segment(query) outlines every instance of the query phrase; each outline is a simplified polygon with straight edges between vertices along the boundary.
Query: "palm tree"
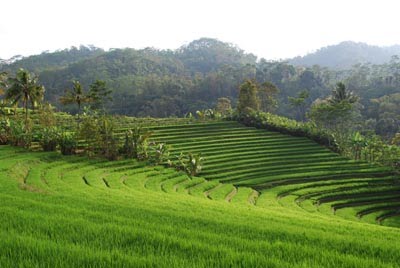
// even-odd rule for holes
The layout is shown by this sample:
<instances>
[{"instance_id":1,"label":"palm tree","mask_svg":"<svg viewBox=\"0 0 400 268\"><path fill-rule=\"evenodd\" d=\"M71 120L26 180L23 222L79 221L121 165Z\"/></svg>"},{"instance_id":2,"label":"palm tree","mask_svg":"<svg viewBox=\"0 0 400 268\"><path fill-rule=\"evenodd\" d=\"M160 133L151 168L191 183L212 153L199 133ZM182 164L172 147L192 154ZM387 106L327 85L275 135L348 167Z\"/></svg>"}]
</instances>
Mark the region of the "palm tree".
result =
<instances>
[{"instance_id":1,"label":"palm tree","mask_svg":"<svg viewBox=\"0 0 400 268\"><path fill-rule=\"evenodd\" d=\"M69 90L66 91L65 95L60 98L60 100L61 104L65 105L72 104L77 104L78 106L78 117L79 117L81 106L84 103L88 103L89 101L89 97L85 94L82 86L79 81L73 81L73 88Z\"/></svg>"},{"instance_id":2,"label":"palm tree","mask_svg":"<svg viewBox=\"0 0 400 268\"><path fill-rule=\"evenodd\" d=\"M346 101L351 104L355 103L358 101L358 97L352 92L351 91L347 91L345 86L342 82L338 82L340 83L337 83L335 88L332 92L332 94L328 100L330 104L338 104L344 101Z\"/></svg>"},{"instance_id":3,"label":"palm tree","mask_svg":"<svg viewBox=\"0 0 400 268\"><path fill-rule=\"evenodd\" d=\"M11 100L13 105L21 101L22 101L25 112L25 123L27 123L28 117L28 107L30 102L32 109L34 109L38 102L42 100L44 96L44 87L38 84L38 78L36 75L32 75L27 71L21 68L17 73L15 78L12 77L8 78L8 82L9 86L6 93L6 99Z\"/></svg>"}]
</instances>

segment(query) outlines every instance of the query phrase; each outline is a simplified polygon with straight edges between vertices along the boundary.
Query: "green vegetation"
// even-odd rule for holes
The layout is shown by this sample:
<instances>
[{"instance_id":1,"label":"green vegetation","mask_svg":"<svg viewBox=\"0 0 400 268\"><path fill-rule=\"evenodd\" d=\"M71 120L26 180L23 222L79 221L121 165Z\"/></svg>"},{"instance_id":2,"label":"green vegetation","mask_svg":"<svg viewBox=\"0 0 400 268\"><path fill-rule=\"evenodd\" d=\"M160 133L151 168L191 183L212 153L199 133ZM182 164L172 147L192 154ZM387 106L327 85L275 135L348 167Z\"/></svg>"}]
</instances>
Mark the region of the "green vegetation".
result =
<instances>
[{"instance_id":1,"label":"green vegetation","mask_svg":"<svg viewBox=\"0 0 400 268\"><path fill-rule=\"evenodd\" d=\"M358 64L364 64L369 63L377 65L389 62L392 56L400 54L400 47L397 45L385 47L381 47L365 44L367 43L360 43L349 41L345 41L338 44L325 47L322 48L313 53L308 54L302 57L296 57L289 60L290 63L299 66L306 66L310 67L314 65L318 65L322 67L326 67L334 69L344 70L349 69Z\"/></svg>"},{"instance_id":2,"label":"green vegetation","mask_svg":"<svg viewBox=\"0 0 400 268\"><path fill-rule=\"evenodd\" d=\"M339 215L341 211L359 204L363 215L379 210L378 217L392 216L382 220L381 224L397 225L393 213L393 196L395 189L388 191L400 178L389 169L342 158L307 139L242 126L234 122L185 123L183 118L171 124L154 125L147 128L154 133L149 140L157 142L163 141L171 146L171 155L178 157L177 152L201 152L206 159L202 175L211 182L198 177L189 178L185 173L179 173L170 168L146 166L143 162L128 159L110 162L99 159L88 159L81 156L63 156L54 152L27 152L8 146L0 146L0 190L2 239L0 243L0 263L2 267L15 266L92 266L103 267L128 265L133 266L185 266L208 267L212 266L371 267L395 267L400 260L398 242L400 229L358 222L357 215L353 212L353 221L344 220L349 214ZM117 131L123 140L124 132L136 119L116 122ZM311 198L319 202L319 206L311 205L312 213L302 206ZM328 204L335 208L336 214L321 209ZM372 194L377 197L366 204L365 197ZM261 195L246 187L239 185L252 185ZM301 196L303 201L299 202L290 199Z\"/></svg>"},{"instance_id":3,"label":"green vegetation","mask_svg":"<svg viewBox=\"0 0 400 268\"><path fill-rule=\"evenodd\" d=\"M83 88L79 81L73 81L73 88L69 90L66 90L66 91L65 95L60 98L60 103L64 105L72 104L76 104L78 107L78 117L82 109L81 108L82 104L90 102L89 101L89 97L85 93Z\"/></svg>"},{"instance_id":4,"label":"green vegetation","mask_svg":"<svg viewBox=\"0 0 400 268\"><path fill-rule=\"evenodd\" d=\"M14 105L21 101L23 105L25 112L25 124L27 124L28 118L28 108L30 104L33 110L37 103L43 99L44 93L44 87L37 84L38 82L38 76L32 75L24 69L21 69L17 72L15 77L9 77L7 81L8 87L6 93L6 99L11 100L12 105Z\"/></svg>"},{"instance_id":5,"label":"green vegetation","mask_svg":"<svg viewBox=\"0 0 400 268\"><path fill-rule=\"evenodd\" d=\"M77 116L55 112L52 104L42 103L44 87L38 84L38 78L21 68L13 78L2 72L0 76L0 94L6 95L0 106L0 213L4 220L0 222L0 266L74 266L78 267L141 266L218 267L222 266L299 267L395 267L400 261L399 246L400 228L400 155L397 106L397 94L372 99L370 108L378 113L379 122L362 118L366 113L352 87L339 81L329 95L315 99L312 82L316 70L296 70L285 63L271 63L261 60L252 66L255 59L234 46L211 39L201 39L174 52L146 49L139 52L131 50L108 52L122 55L123 60L115 62L114 67L101 69L102 58L108 62L110 54L92 51L104 81L82 72L83 84L73 79L73 87L62 96L50 90L64 105L77 104ZM112 99L129 101L128 92L121 94L121 88L129 84L144 86L131 96L141 105L139 110L178 115L185 113L185 118L136 118L108 115L116 111ZM300 122L271 113L278 109L278 99L283 97L293 107ZM239 89L236 110L232 109L230 94L224 95L227 86ZM304 89L295 96L287 95L287 89L299 85ZM119 68L126 60L135 62L128 68ZM203 89L215 89L216 84L219 91L206 94ZM398 67L400 63L394 58L389 66ZM62 68L76 67L82 63L78 61ZM218 101L207 107L211 97ZM322 87L335 80L327 79ZM16 108L21 101L23 108ZM134 69L135 77L129 74ZM200 107L195 113L189 112Z\"/></svg>"},{"instance_id":6,"label":"green vegetation","mask_svg":"<svg viewBox=\"0 0 400 268\"><path fill-rule=\"evenodd\" d=\"M247 110L255 110L255 111L259 110L260 102L257 95L258 91L258 89L257 85L253 81L247 80L240 86L238 105L237 109L239 113L245 113L249 111Z\"/></svg>"},{"instance_id":7,"label":"green vegetation","mask_svg":"<svg viewBox=\"0 0 400 268\"><path fill-rule=\"evenodd\" d=\"M343 82L347 89L358 95L360 104L358 108L360 115L357 121L357 125L362 135L380 135L387 143L399 132L400 122L396 108L398 103L395 99L400 87L399 66L398 48L382 50L385 56L372 57L368 63L351 59L363 55L363 60L377 53L369 51L365 52L360 44L343 44L344 48L335 52L329 49L324 50L329 56L329 62L348 60L355 64L347 65L345 70L327 69L322 62L317 60L305 67L295 67L287 62L259 59L231 44L208 38L200 38L176 50L160 50L149 48L139 50L131 49L117 49L105 51L91 47L76 48L24 58L12 64L1 64L0 73L6 72L10 75L15 73L22 67L39 75L39 83L46 87L45 100L58 108L71 113L79 113L79 109L73 105L62 106L57 102L64 94L64 90L73 87L73 81L80 81L83 88L88 89L99 79L107 86L105 92L111 92L105 100L112 96L113 102L104 103L108 113L141 116L165 117L172 116L182 116L215 107L219 98L227 98L235 109L239 99L238 88L247 78L261 86L258 95L262 112L275 112L280 115L305 121L305 115L318 100L325 99L338 82ZM307 91L307 99L300 94ZM377 58L386 58L381 61L373 62Z\"/></svg>"}]
</instances>

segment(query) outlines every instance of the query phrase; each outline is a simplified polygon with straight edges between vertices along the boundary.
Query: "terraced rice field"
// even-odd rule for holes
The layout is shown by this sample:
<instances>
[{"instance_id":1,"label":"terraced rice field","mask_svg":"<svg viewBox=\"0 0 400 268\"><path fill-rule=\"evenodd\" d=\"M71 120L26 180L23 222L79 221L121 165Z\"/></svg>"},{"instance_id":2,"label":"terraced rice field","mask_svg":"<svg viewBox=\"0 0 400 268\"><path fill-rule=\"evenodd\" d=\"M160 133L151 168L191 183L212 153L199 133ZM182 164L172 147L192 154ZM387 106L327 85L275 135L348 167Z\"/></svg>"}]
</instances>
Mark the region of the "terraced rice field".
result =
<instances>
[{"instance_id":1,"label":"terraced rice field","mask_svg":"<svg viewBox=\"0 0 400 268\"><path fill-rule=\"evenodd\" d=\"M140 266L211 267L397 267L400 262L400 229L388 226L400 226L398 216L399 176L389 169L343 158L308 140L241 126L233 122L192 123L186 122L178 125L152 126L154 140L165 142L172 146L172 154L177 155L181 152L201 152L206 159L202 176L190 179L184 174L169 168L148 166L132 160L109 162L76 156L64 157L56 153L26 152L7 146L0 146L0 267L136 267Z\"/></svg>"},{"instance_id":2,"label":"terraced rice field","mask_svg":"<svg viewBox=\"0 0 400 268\"><path fill-rule=\"evenodd\" d=\"M304 209L308 211L342 215L348 218L383 224L390 219L390 225L399 226L400 200L400 176L387 167L383 167L364 162L350 160L340 156L317 144L305 138L288 136L278 133L244 127L235 122L218 122L202 124L183 124L176 126L151 127L155 134L152 139L172 145L172 151L176 156L181 152L190 152L201 153L206 159L202 176L209 181L217 181L225 185L216 184L215 189L218 193L208 194L209 199L216 195L220 199L224 196L227 201L233 201L238 193L242 200L245 191L250 202L263 206L265 202L270 204L271 200L265 200L268 196L285 206L287 198L300 209ZM210 189L208 193L213 193L214 189ZM253 200L260 197L261 201ZM372 213L376 217L370 217Z\"/></svg>"}]
</instances>

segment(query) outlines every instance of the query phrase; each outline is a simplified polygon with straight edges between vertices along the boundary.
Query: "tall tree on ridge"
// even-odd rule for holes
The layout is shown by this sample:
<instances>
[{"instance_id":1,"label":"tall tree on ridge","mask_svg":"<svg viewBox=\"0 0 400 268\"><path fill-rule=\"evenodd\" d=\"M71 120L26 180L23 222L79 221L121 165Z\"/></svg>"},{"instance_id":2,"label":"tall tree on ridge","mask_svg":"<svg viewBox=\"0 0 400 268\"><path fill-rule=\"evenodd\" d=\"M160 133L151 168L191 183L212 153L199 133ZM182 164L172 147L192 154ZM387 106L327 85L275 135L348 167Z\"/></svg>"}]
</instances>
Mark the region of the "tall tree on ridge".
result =
<instances>
[{"instance_id":1,"label":"tall tree on ridge","mask_svg":"<svg viewBox=\"0 0 400 268\"><path fill-rule=\"evenodd\" d=\"M288 99L290 105L297 110L296 112L297 114L297 118L295 119L303 121L305 120L306 106L306 99L310 98L309 97L309 91L307 90L303 90L298 93L297 97L293 97L289 96Z\"/></svg>"},{"instance_id":2,"label":"tall tree on ridge","mask_svg":"<svg viewBox=\"0 0 400 268\"><path fill-rule=\"evenodd\" d=\"M331 96L329 97L328 102L333 105L338 104L341 102L345 101L349 103L349 104L353 104L357 102L359 98L350 91L347 90L345 85L341 82L337 83L335 88L332 92Z\"/></svg>"},{"instance_id":3,"label":"tall tree on ridge","mask_svg":"<svg viewBox=\"0 0 400 268\"><path fill-rule=\"evenodd\" d=\"M256 83L252 81L247 79L240 87L238 104L237 108L239 113L244 113L248 112L249 108L251 110L255 110L255 111L259 110L260 102L257 94L258 92L258 88Z\"/></svg>"},{"instance_id":4,"label":"tall tree on ridge","mask_svg":"<svg viewBox=\"0 0 400 268\"><path fill-rule=\"evenodd\" d=\"M349 139L360 117L360 113L358 107L357 108L358 97L351 92L346 91L346 87L343 83L339 82L329 97L323 100L316 100L312 106L309 115L310 119L314 121L318 127L323 127L332 132L339 146L339 149L343 151L347 149L346 143Z\"/></svg>"},{"instance_id":5,"label":"tall tree on ridge","mask_svg":"<svg viewBox=\"0 0 400 268\"><path fill-rule=\"evenodd\" d=\"M96 80L95 82L90 85L88 96L90 100L90 103L91 109L96 110L100 110L101 112L105 112L107 102L111 101L112 99L111 95L112 91L112 90L108 89L106 85L106 82L101 80Z\"/></svg>"},{"instance_id":6,"label":"tall tree on ridge","mask_svg":"<svg viewBox=\"0 0 400 268\"><path fill-rule=\"evenodd\" d=\"M224 116L230 113L232 109L231 104L231 103L230 99L223 97L217 99L217 103L215 108L216 112L217 112Z\"/></svg>"},{"instance_id":7,"label":"tall tree on ridge","mask_svg":"<svg viewBox=\"0 0 400 268\"><path fill-rule=\"evenodd\" d=\"M274 84L268 81L267 81L263 83L262 83L260 87L258 87L258 95L260 102L261 110L264 112L272 112L277 108L278 104L276 98L277 93L278 94L279 90Z\"/></svg>"}]
</instances>

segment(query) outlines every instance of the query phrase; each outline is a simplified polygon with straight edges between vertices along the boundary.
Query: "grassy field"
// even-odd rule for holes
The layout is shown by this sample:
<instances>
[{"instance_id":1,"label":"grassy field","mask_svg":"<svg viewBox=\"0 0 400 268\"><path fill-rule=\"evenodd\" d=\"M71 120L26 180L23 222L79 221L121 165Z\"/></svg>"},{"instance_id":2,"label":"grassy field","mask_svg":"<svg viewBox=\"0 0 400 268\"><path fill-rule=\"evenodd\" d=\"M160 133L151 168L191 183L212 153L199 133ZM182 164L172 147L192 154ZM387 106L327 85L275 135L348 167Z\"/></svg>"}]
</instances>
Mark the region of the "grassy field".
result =
<instances>
[{"instance_id":1,"label":"grassy field","mask_svg":"<svg viewBox=\"0 0 400 268\"><path fill-rule=\"evenodd\" d=\"M375 217L366 221L400 227L397 220L390 219L399 217L400 187L400 176L387 167L383 167L364 162L346 159L305 138L288 136L278 133L244 127L235 122L215 122L199 124L185 124L156 127L149 127L154 133L153 139L172 145L172 151L176 156L181 152L191 152L202 153L206 160L202 176L208 180L217 181L228 185L217 185L209 191L208 197L234 202L239 193L238 199L249 200L253 194L252 189L256 190L263 201L251 200L261 207L266 202L273 203L278 196L280 205L300 208L307 211L319 212L321 205L329 208L320 210L324 213L334 214L358 221L373 213ZM247 186L247 190L237 190ZM249 196L243 196L246 191ZM265 200L268 196L271 200Z\"/></svg>"},{"instance_id":2,"label":"grassy field","mask_svg":"<svg viewBox=\"0 0 400 268\"><path fill-rule=\"evenodd\" d=\"M173 156L182 152L201 152L206 159L204 170L200 177L190 179L183 173L162 167L153 167L131 160L113 162L76 156L64 157L57 153L27 152L8 146L0 146L0 267L139 267L143 266L184 267L400 267L400 229L389 226L399 226L398 211L398 175L386 168L345 159L308 140L245 127L233 122L190 123L184 122L177 125L172 122L164 125L152 124L153 139L171 144ZM120 132L129 127L128 123L120 126Z\"/></svg>"}]
</instances>

